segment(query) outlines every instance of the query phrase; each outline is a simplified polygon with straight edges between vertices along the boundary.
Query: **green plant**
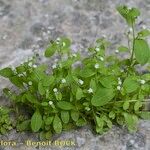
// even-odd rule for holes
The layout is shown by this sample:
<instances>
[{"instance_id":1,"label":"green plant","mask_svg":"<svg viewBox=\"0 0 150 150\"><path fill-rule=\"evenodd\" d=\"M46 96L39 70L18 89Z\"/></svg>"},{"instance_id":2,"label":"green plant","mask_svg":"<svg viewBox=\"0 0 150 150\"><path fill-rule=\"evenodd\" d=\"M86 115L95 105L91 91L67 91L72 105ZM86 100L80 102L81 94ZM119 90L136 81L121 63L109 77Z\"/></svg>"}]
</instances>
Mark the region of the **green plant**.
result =
<instances>
[{"instance_id":1,"label":"green plant","mask_svg":"<svg viewBox=\"0 0 150 150\"><path fill-rule=\"evenodd\" d=\"M91 124L97 132L101 134L111 128L113 124L126 125L131 132L136 130L136 125L138 122L139 118L143 118L150 119L150 112L145 110L145 104L149 97L150 93L150 73L148 73L150 57L150 51L149 46L145 38L150 35L150 31L148 29L144 29L139 32L136 32L135 23L137 18L140 14L139 10L135 8L130 9L125 6L120 6L116 8L120 14L124 17L132 31L126 33L128 41L128 46L119 46L116 53L121 52L120 53L124 52L131 53L130 58L124 59L119 59L117 55L105 56L105 49L111 44L103 38L97 40L95 45L89 48L90 55L87 57L81 57L79 53L71 53L71 41L67 38L59 38L51 42L45 52L45 56L49 58L53 57L54 54L59 56L59 61L51 66L44 64L36 66L36 56L26 62L18 66L13 70L10 68L5 68L0 71L0 75L9 79L18 89L17 93L6 88L4 89L4 93L10 98L13 104L18 119L17 124L17 130L22 131L27 130L31 130L34 132L40 132L40 137L49 138L54 133L60 133L64 130L68 130L77 126L83 126L87 124ZM141 73L137 71L136 66L147 64L147 73ZM21 112L24 108L28 112L26 113ZM80 65L77 65L76 62L80 62Z\"/></svg>"},{"instance_id":2,"label":"green plant","mask_svg":"<svg viewBox=\"0 0 150 150\"><path fill-rule=\"evenodd\" d=\"M6 134L7 132L8 131L12 129L12 122L9 115L10 111L7 107L2 107L1 105L0 110L0 134Z\"/></svg>"}]
</instances>

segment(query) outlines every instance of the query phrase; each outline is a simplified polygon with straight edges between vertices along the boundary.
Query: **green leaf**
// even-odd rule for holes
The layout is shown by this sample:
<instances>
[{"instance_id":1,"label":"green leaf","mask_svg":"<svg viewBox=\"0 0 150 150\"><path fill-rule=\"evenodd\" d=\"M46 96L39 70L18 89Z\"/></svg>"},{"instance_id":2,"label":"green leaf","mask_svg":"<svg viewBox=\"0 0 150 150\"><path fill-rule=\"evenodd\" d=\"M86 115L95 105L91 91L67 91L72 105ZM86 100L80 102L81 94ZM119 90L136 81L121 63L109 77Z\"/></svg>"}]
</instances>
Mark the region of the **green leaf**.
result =
<instances>
[{"instance_id":1,"label":"green leaf","mask_svg":"<svg viewBox=\"0 0 150 150\"><path fill-rule=\"evenodd\" d=\"M52 136L52 133L53 132L50 131L46 132L45 137L48 141Z\"/></svg>"},{"instance_id":2,"label":"green leaf","mask_svg":"<svg viewBox=\"0 0 150 150\"><path fill-rule=\"evenodd\" d=\"M126 19L129 12L128 8L126 7L128 6L122 5L121 6L117 6L117 10L120 14L120 15Z\"/></svg>"},{"instance_id":3,"label":"green leaf","mask_svg":"<svg viewBox=\"0 0 150 150\"><path fill-rule=\"evenodd\" d=\"M59 117L57 116L59 115L55 115L53 122L53 127L55 132L59 134L62 132L62 123Z\"/></svg>"},{"instance_id":4,"label":"green leaf","mask_svg":"<svg viewBox=\"0 0 150 150\"><path fill-rule=\"evenodd\" d=\"M48 106L48 102L42 102L41 105L44 106Z\"/></svg>"},{"instance_id":5,"label":"green leaf","mask_svg":"<svg viewBox=\"0 0 150 150\"><path fill-rule=\"evenodd\" d=\"M68 123L69 121L70 115L69 117L69 112L67 111L61 111L61 118L64 123Z\"/></svg>"},{"instance_id":6,"label":"green leaf","mask_svg":"<svg viewBox=\"0 0 150 150\"><path fill-rule=\"evenodd\" d=\"M92 76L95 75L95 71L91 69L87 68L85 68L80 71L80 76L84 78L87 78Z\"/></svg>"},{"instance_id":7,"label":"green leaf","mask_svg":"<svg viewBox=\"0 0 150 150\"><path fill-rule=\"evenodd\" d=\"M42 125L42 120L43 122L42 117L39 111L37 110L36 110L31 119L31 128L33 132L35 132L39 131Z\"/></svg>"},{"instance_id":8,"label":"green leaf","mask_svg":"<svg viewBox=\"0 0 150 150\"><path fill-rule=\"evenodd\" d=\"M14 76L12 77L9 78L9 79L12 83L18 87L22 88L23 86L23 82L20 77Z\"/></svg>"},{"instance_id":9,"label":"green leaf","mask_svg":"<svg viewBox=\"0 0 150 150\"><path fill-rule=\"evenodd\" d=\"M50 56L54 55L55 51L56 53L57 47L55 43L52 44L48 47L47 48L45 52L45 57L52 57Z\"/></svg>"},{"instance_id":10,"label":"green leaf","mask_svg":"<svg viewBox=\"0 0 150 150\"><path fill-rule=\"evenodd\" d=\"M70 110L74 108L74 106L69 102L63 101L61 101L57 103L57 107L61 108L63 110Z\"/></svg>"},{"instance_id":11,"label":"green leaf","mask_svg":"<svg viewBox=\"0 0 150 150\"><path fill-rule=\"evenodd\" d=\"M112 84L114 83L114 78L112 76L109 76L105 77L101 77L100 82L104 87L108 88L112 88Z\"/></svg>"},{"instance_id":12,"label":"green leaf","mask_svg":"<svg viewBox=\"0 0 150 150\"><path fill-rule=\"evenodd\" d=\"M45 124L48 125L50 125L53 121L54 117L52 115L51 117L47 117L45 120Z\"/></svg>"},{"instance_id":13,"label":"green leaf","mask_svg":"<svg viewBox=\"0 0 150 150\"><path fill-rule=\"evenodd\" d=\"M150 112L142 111L137 114L142 118L146 120L150 120Z\"/></svg>"},{"instance_id":14,"label":"green leaf","mask_svg":"<svg viewBox=\"0 0 150 150\"><path fill-rule=\"evenodd\" d=\"M84 96L83 93L82 89L80 88L78 88L76 94L76 99L79 100Z\"/></svg>"},{"instance_id":15,"label":"green leaf","mask_svg":"<svg viewBox=\"0 0 150 150\"><path fill-rule=\"evenodd\" d=\"M61 50L63 53L67 53L68 52L71 45L71 43L70 39L63 37L62 39L61 37L60 43L62 46L61 45Z\"/></svg>"},{"instance_id":16,"label":"green leaf","mask_svg":"<svg viewBox=\"0 0 150 150\"><path fill-rule=\"evenodd\" d=\"M39 82L38 86L38 90L41 95L44 95L45 93L45 88L43 86L42 82Z\"/></svg>"},{"instance_id":17,"label":"green leaf","mask_svg":"<svg viewBox=\"0 0 150 150\"><path fill-rule=\"evenodd\" d=\"M103 88L102 87L98 88L98 89L94 95L91 101L92 105L95 106L101 106L105 105L114 98L115 94L113 89Z\"/></svg>"},{"instance_id":18,"label":"green leaf","mask_svg":"<svg viewBox=\"0 0 150 150\"><path fill-rule=\"evenodd\" d=\"M119 48L118 46L118 50L121 52L124 52L129 51L128 47L124 46L120 46Z\"/></svg>"},{"instance_id":19,"label":"green leaf","mask_svg":"<svg viewBox=\"0 0 150 150\"><path fill-rule=\"evenodd\" d=\"M42 82L43 86L50 86L55 82L55 78L52 76L46 76L43 80Z\"/></svg>"},{"instance_id":20,"label":"green leaf","mask_svg":"<svg viewBox=\"0 0 150 150\"><path fill-rule=\"evenodd\" d=\"M87 124L86 120L85 120L82 118L81 118L77 120L76 125L79 126L85 126Z\"/></svg>"},{"instance_id":21,"label":"green leaf","mask_svg":"<svg viewBox=\"0 0 150 150\"><path fill-rule=\"evenodd\" d=\"M113 111L112 110L109 114L109 118L114 119L115 119L115 112Z\"/></svg>"},{"instance_id":22,"label":"green leaf","mask_svg":"<svg viewBox=\"0 0 150 150\"><path fill-rule=\"evenodd\" d=\"M127 113L123 113L125 120L127 126L129 131L132 132L137 130L138 117L135 115L134 115Z\"/></svg>"},{"instance_id":23,"label":"green leaf","mask_svg":"<svg viewBox=\"0 0 150 150\"><path fill-rule=\"evenodd\" d=\"M123 84L123 86L125 90L127 93L131 93L135 91L139 88L139 83L136 81L135 80L132 76L130 78L130 76L126 78Z\"/></svg>"},{"instance_id":24,"label":"green leaf","mask_svg":"<svg viewBox=\"0 0 150 150\"><path fill-rule=\"evenodd\" d=\"M61 92L59 92L55 94L57 100L62 100L62 96Z\"/></svg>"},{"instance_id":25,"label":"green leaf","mask_svg":"<svg viewBox=\"0 0 150 150\"><path fill-rule=\"evenodd\" d=\"M145 37L150 36L150 30L146 29L144 29L138 33L138 37Z\"/></svg>"},{"instance_id":26,"label":"green leaf","mask_svg":"<svg viewBox=\"0 0 150 150\"><path fill-rule=\"evenodd\" d=\"M92 88L94 92L96 91L97 87L97 85L95 79L91 79L90 84L90 88Z\"/></svg>"},{"instance_id":27,"label":"green leaf","mask_svg":"<svg viewBox=\"0 0 150 150\"><path fill-rule=\"evenodd\" d=\"M29 102L37 104L38 102L34 95L30 94L32 93L27 92L25 95L25 96Z\"/></svg>"},{"instance_id":28,"label":"green leaf","mask_svg":"<svg viewBox=\"0 0 150 150\"><path fill-rule=\"evenodd\" d=\"M123 104L123 109L125 110L129 109L130 104L129 101L125 101Z\"/></svg>"},{"instance_id":29,"label":"green leaf","mask_svg":"<svg viewBox=\"0 0 150 150\"><path fill-rule=\"evenodd\" d=\"M9 78L13 76L14 74L14 73L11 68L7 68L9 67L2 69L0 71L0 75L4 77Z\"/></svg>"},{"instance_id":30,"label":"green leaf","mask_svg":"<svg viewBox=\"0 0 150 150\"><path fill-rule=\"evenodd\" d=\"M104 122L102 118L96 116L96 122L98 126L99 127L103 128L104 124Z\"/></svg>"},{"instance_id":31,"label":"green leaf","mask_svg":"<svg viewBox=\"0 0 150 150\"><path fill-rule=\"evenodd\" d=\"M129 9L127 6L123 5L122 6L118 6L117 9L118 11L125 20L126 18L126 20L129 26L130 24L130 26L135 23L135 21L140 14L140 12L137 8L133 8Z\"/></svg>"},{"instance_id":32,"label":"green leaf","mask_svg":"<svg viewBox=\"0 0 150 150\"><path fill-rule=\"evenodd\" d=\"M71 118L74 119L72 120L76 122L79 118L79 112L77 111L72 110L71 113Z\"/></svg>"},{"instance_id":33,"label":"green leaf","mask_svg":"<svg viewBox=\"0 0 150 150\"><path fill-rule=\"evenodd\" d=\"M26 72L26 68L22 65L21 65L17 67L16 66L16 70L18 74L25 72Z\"/></svg>"},{"instance_id":34,"label":"green leaf","mask_svg":"<svg viewBox=\"0 0 150 150\"><path fill-rule=\"evenodd\" d=\"M31 121L32 120L26 120L21 123L17 125L17 130L21 131L25 131L25 130L29 129Z\"/></svg>"},{"instance_id":35,"label":"green leaf","mask_svg":"<svg viewBox=\"0 0 150 150\"><path fill-rule=\"evenodd\" d=\"M142 108L142 103L139 101L137 101L134 105L134 110L137 111L138 111L141 106Z\"/></svg>"},{"instance_id":36,"label":"green leaf","mask_svg":"<svg viewBox=\"0 0 150 150\"><path fill-rule=\"evenodd\" d=\"M148 61L150 57L150 51L148 43L144 40L140 39L136 39L135 41L134 50L135 56L137 61L142 65L146 64Z\"/></svg>"}]
</instances>

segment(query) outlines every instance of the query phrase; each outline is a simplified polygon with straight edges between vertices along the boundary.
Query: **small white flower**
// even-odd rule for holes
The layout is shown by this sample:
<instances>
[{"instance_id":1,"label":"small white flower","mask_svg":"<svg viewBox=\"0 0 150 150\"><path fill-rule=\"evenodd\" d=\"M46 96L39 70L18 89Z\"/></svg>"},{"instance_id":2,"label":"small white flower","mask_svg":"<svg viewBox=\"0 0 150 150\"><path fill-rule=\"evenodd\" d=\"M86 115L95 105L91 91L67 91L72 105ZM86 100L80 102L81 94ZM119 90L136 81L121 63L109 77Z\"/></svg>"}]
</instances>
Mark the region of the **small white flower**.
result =
<instances>
[{"instance_id":1,"label":"small white flower","mask_svg":"<svg viewBox=\"0 0 150 150\"><path fill-rule=\"evenodd\" d=\"M121 79L119 82L118 80L118 85L121 85L122 83Z\"/></svg>"},{"instance_id":2,"label":"small white flower","mask_svg":"<svg viewBox=\"0 0 150 150\"><path fill-rule=\"evenodd\" d=\"M52 67L54 69L58 68L57 67L57 64L53 64Z\"/></svg>"},{"instance_id":3,"label":"small white flower","mask_svg":"<svg viewBox=\"0 0 150 150\"><path fill-rule=\"evenodd\" d=\"M57 90L59 89L55 88L52 90L56 93L59 91Z\"/></svg>"},{"instance_id":4,"label":"small white flower","mask_svg":"<svg viewBox=\"0 0 150 150\"><path fill-rule=\"evenodd\" d=\"M99 60L104 61L104 58L102 57L99 58L101 59Z\"/></svg>"},{"instance_id":5,"label":"small white flower","mask_svg":"<svg viewBox=\"0 0 150 150\"><path fill-rule=\"evenodd\" d=\"M144 80L140 80L140 82L141 84L145 84L147 82Z\"/></svg>"},{"instance_id":6,"label":"small white flower","mask_svg":"<svg viewBox=\"0 0 150 150\"><path fill-rule=\"evenodd\" d=\"M115 53L119 53L119 50L115 50Z\"/></svg>"},{"instance_id":7,"label":"small white flower","mask_svg":"<svg viewBox=\"0 0 150 150\"><path fill-rule=\"evenodd\" d=\"M94 68L95 67L97 70L99 68L99 64L95 64Z\"/></svg>"},{"instance_id":8,"label":"small white flower","mask_svg":"<svg viewBox=\"0 0 150 150\"><path fill-rule=\"evenodd\" d=\"M84 81L80 79L78 81L80 85L83 85L84 83Z\"/></svg>"},{"instance_id":9,"label":"small white flower","mask_svg":"<svg viewBox=\"0 0 150 150\"><path fill-rule=\"evenodd\" d=\"M134 30L131 28L129 28L129 32L132 32Z\"/></svg>"},{"instance_id":10,"label":"small white flower","mask_svg":"<svg viewBox=\"0 0 150 150\"><path fill-rule=\"evenodd\" d=\"M121 91L119 90L121 90L121 86L117 86L117 90Z\"/></svg>"},{"instance_id":11,"label":"small white flower","mask_svg":"<svg viewBox=\"0 0 150 150\"><path fill-rule=\"evenodd\" d=\"M76 58L77 56L78 55L74 53L74 54L71 55Z\"/></svg>"},{"instance_id":12,"label":"small white flower","mask_svg":"<svg viewBox=\"0 0 150 150\"><path fill-rule=\"evenodd\" d=\"M56 44L59 44L60 42L60 38L57 38L56 40Z\"/></svg>"},{"instance_id":13,"label":"small white flower","mask_svg":"<svg viewBox=\"0 0 150 150\"><path fill-rule=\"evenodd\" d=\"M121 81L121 79L122 78L118 77L118 81Z\"/></svg>"},{"instance_id":14,"label":"small white flower","mask_svg":"<svg viewBox=\"0 0 150 150\"><path fill-rule=\"evenodd\" d=\"M34 63L33 68L37 68L37 64L36 66Z\"/></svg>"},{"instance_id":15,"label":"small white flower","mask_svg":"<svg viewBox=\"0 0 150 150\"><path fill-rule=\"evenodd\" d=\"M60 38L57 38L56 41L60 41Z\"/></svg>"},{"instance_id":16,"label":"small white flower","mask_svg":"<svg viewBox=\"0 0 150 150\"><path fill-rule=\"evenodd\" d=\"M64 43L63 41L62 46L65 47L66 45L65 41Z\"/></svg>"},{"instance_id":17,"label":"small white flower","mask_svg":"<svg viewBox=\"0 0 150 150\"><path fill-rule=\"evenodd\" d=\"M145 29L147 28L146 25L143 25L142 28Z\"/></svg>"},{"instance_id":18,"label":"small white flower","mask_svg":"<svg viewBox=\"0 0 150 150\"><path fill-rule=\"evenodd\" d=\"M33 63L32 65L32 62L29 62L28 65L30 67L32 67Z\"/></svg>"},{"instance_id":19,"label":"small white flower","mask_svg":"<svg viewBox=\"0 0 150 150\"><path fill-rule=\"evenodd\" d=\"M88 91L88 93L93 93L93 89L91 88L89 88Z\"/></svg>"},{"instance_id":20,"label":"small white flower","mask_svg":"<svg viewBox=\"0 0 150 150\"><path fill-rule=\"evenodd\" d=\"M49 101L49 105L53 105L53 101Z\"/></svg>"},{"instance_id":21,"label":"small white flower","mask_svg":"<svg viewBox=\"0 0 150 150\"><path fill-rule=\"evenodd\" d=\"M59 43L59 41L56 41L57 46Z\"/></svg>"},{"instance_id":22,"label":"small white flower","mask_svg":"<svg viewBox=\"0 0 150 150\"><path fill-rule=\"evenodd\" d=\"M95 50L98 52L100 51L100 48L98 47L97 46Z\"/></svg>"},{"instance_id":23,"label":"small white flower","mask_svg":"<svg viewBox=\"0 0 150 150\"><path fill-rule=\"evenodd\" d=\"M86 112L87 111L88 111L92 110L88 107L85 107Z\"/></svg>"},{"instance_id":24,"label":"small white flower","mask_svg":"<svg viewBox=\"0 0 150 150\"><path fill-rule=\"evenodd\" d=\"M28 84L31 85L32 85L32 81L29 81Z\"/></svg>"},{"instance_id":25,"label":"small white flower","mask_svg":"<svg viewBox=\"0 0 150 150\"><path fill-rule=\"evenodd\" d=\"M66 83L66 79L62 79L61 83L62 81L62 83Z\"/></svg>"}]
</instances>

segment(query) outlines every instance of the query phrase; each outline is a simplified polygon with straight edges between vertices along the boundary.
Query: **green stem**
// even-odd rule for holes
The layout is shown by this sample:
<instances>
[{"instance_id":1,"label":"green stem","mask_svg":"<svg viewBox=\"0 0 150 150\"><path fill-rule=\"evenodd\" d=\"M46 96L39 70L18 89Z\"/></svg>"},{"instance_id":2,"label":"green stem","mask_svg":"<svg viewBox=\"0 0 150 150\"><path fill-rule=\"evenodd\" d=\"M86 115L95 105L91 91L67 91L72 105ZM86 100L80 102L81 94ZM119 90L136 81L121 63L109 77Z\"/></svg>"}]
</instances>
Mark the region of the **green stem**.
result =
<instances>
[{"instance_id":1,"label":"green stem","mask_svg":"<svg viewBox=\"0 0 150 150\"><path fill-rule=\"evenodd\" d=\"M136 40L135 35L134 23L132 23L132 27L133 33L132 31L133 40L132 51L130 61L132 66L132 64L134 55L134 51L135 47L134 49L135 43L135 38Z\"/></svg>"}]
</instances>

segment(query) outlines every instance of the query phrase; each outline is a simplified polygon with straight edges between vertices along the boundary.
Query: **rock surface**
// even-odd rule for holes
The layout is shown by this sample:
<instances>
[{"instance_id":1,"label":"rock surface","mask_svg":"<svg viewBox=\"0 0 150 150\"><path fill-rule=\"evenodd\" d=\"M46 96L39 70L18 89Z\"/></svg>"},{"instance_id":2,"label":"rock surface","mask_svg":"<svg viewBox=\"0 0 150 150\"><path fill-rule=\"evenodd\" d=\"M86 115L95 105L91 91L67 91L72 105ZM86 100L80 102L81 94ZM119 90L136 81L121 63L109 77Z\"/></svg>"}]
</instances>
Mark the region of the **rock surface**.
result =
<instances>
[{"instance_id":1,"label":"rock surface","mask_svg":"<svg viewBox=\"0 0 150 150\"><path fill-rule=\"evenodd\" d=\"M88 46L94 42L98 38L104 36L108 37L107 39L112 42L111 52L114 52L119 42L127 43L123 34L127 27L124 22L115 9L118 4L124 4L140 8L141 12L141 16L139 19L137 28L142 28L142 26L150 26L150 1L148 0L107 0L35 0L0 0L0 68L8 66L15 66L30 57L37 52L42 55L49 41L60 36L66 36L72 39L73 43L73 50L75 51L79 50L85 53ZM76 145L71 147L65 147L59 148L58 146L52 147L29 147L20 144L13 149L23 150L28 149L37 149L44 150L49 149L80 150L130 150L150 150L150 121L141 121L138 132L134 134L130 134L124 129L120 129L119 127L115 127L105 135L102 136L94 135L88 127L64 133L59 137L55 137L56 139L67 140L74 140ZM24 133L17 133L14 130L7 135L0 138L6 140L16 140L20 143L24 142L24 140L29 139L37 140L36 135ZM0 94L3 87L10 86L8 81L0 77ZM14 147L1 147L0 150L12 150ZM1 97L1 100L0 104L6 104L5 99Z\"/></svg>"}]
</instances>

